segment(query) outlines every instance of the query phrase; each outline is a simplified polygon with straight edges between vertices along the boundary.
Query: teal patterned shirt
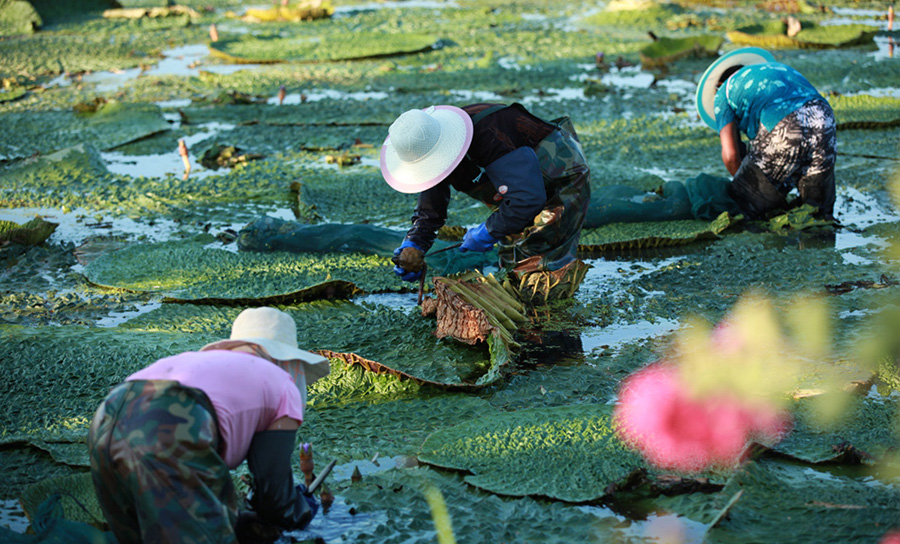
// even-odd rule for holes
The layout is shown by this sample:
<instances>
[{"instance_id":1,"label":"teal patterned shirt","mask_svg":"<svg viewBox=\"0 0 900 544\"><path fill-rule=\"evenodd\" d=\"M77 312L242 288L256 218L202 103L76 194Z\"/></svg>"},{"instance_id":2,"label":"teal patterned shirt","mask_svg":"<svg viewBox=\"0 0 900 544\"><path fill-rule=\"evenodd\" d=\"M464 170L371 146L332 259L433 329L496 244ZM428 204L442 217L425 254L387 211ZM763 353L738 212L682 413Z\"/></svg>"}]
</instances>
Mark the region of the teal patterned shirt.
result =
<instances>
[{"instance_id":1,"label":"teal patterned shirt","mask_svg":"<svg viewBox=\"0 0 900 544\"><path fill-rule=\"evenodd\" d=\"M793 68L777 62L771 62L745 66L733 74L718 90L715 96L714 108L718 131L733 121L737 121L739 130L751 139L755 138L761 124L770 132L785 117L813 99L818 98L824 99L806 78Z\"/></svg>"}]
</instances>

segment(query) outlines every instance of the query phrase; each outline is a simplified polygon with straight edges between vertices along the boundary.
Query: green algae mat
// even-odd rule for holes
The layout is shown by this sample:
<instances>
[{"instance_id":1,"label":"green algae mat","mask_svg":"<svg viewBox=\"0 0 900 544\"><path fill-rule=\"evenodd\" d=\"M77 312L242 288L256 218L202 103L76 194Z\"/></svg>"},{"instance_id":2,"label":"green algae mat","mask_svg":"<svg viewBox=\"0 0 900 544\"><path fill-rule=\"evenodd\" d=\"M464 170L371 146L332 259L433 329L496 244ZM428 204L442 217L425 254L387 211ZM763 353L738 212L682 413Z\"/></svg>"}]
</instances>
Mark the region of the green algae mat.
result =
<instances>
[{"instance_id":1,"label":"green algae mat","mask_svg":"<svg viewBox=\"0 0 900 544\"><path fill-rule=\"evenodd\" d=\"M377 33L357 31L338 34L332 33L323 36L286 38L278 35L228 38L211 43L209 47L212 54L229 62L242 63L275 63L290 62L297 63L345 61L411 54L431 50L439 40L437 36L413 33Z\"/></svg>"},{"instance_id":2,"label":"green algae mat","mask_svg":"<svg viewBox=\"0 0 900 544\"><path fill-rule=\"evenodd\" d=\"M623 482L636 471L645 466L637 454L627 449L615 436L611 405L583 405L524 410L487 416L434 432L423 444L419 459L427 464L469 472L464 478L467 483L494 493L515 496L540 495L570 502L596 501L606 495L611 485Z\"/></svg>"}]
</instances>

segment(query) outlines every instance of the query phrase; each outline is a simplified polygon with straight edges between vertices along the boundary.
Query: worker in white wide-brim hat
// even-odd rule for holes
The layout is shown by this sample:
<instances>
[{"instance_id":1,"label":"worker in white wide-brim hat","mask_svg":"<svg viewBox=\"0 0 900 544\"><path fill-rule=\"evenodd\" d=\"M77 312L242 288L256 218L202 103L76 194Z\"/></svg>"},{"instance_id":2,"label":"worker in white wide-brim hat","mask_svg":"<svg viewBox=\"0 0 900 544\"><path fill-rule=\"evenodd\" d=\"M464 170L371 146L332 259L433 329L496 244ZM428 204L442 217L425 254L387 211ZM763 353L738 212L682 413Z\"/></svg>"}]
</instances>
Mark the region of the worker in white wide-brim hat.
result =
<instances>
[{"instance_id":1,"label":"worker in white wide-brim hat","mask_svg":"<svg viewBox=\"0 0 900 544\"><path fill-rule=\"evenodd\" d=\"M291 465L298 429L304 418L307 385L329 373L329 363L325 357L297 348L297 328L292 316L273 307L245 309L234 321L230 338L206 345L201 349L163 358L132 374L112 389L95 414L88 438L92 479L103 514L118 542L224 542L274 540L284 531L307 527L318 510L318 502L303 484L294 484ZM246 460L253 479L253 491L248 510L238 511L239 502L230 471Z\"/></svg>"},{"instance_id":2,"label":"worker in white wide-brim hat","mask_svg":"<svg viewBox=\"0 0 900 544\"><path fill-rule=\"evenodd\" d=\"M701 78L696 94L697 110L704 122L719 133L723 163L733 177L728 192L745 214L752 218L764 218L771 212L777 212L804 202L815 206L821 216L832 218L835 196L836 125L833 112L828 102L804 76L791 67L776 61L770 52L757 47L746 47L726 53L710 65ZM800 198L789 204L787 197L795 188ZM742 140L741 133L750 139L749 150Z\"/></svg>"},{"instance_id":3,"label":"worker in white wide-brim hat","mask_svg":"<svg viewBox=\"0 0 900 544\"><path fill-rule=\"evenodd\" d=\"M395 252L395 274L407 281L419 280L423 269L423 257L434 242L438 229L446 223L452 190L461 191L487 205L491 212L485 221L467 230L459 251L487 251L498 245L500 265L510 270L510 277L520 283L538 284L536 277L544 275L564 277L585 266L576 256L579 236L590 199L590 172L575 131L568 117L548 122L534 115L521 105L479 103L460 107L440 105L410 110L399 116L391 126L381 151L381 171L386 182L398 192L419 194L410 230Z\"/></svg>"}]
</instances>

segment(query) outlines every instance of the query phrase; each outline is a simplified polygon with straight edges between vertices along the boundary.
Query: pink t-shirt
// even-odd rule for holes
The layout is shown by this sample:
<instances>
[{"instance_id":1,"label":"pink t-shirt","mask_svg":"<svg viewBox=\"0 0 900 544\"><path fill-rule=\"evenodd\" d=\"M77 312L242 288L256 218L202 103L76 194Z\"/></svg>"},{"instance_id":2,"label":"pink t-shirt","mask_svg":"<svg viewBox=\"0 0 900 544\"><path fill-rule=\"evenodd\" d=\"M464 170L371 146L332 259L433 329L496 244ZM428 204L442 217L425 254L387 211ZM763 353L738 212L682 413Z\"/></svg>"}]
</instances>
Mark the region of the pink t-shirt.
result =
<instances>
[{"instance_id":1,"label":"pink t-shirt","mask_svg":"<svg viewBox=\"0 0 900 544\"><path fill-rule=\"evenodd\" d=\"M201 390L209 397L218 417L220 434L224 443L224 460L231 469L237 467L246 457L253 435L257 432L267 429L274 420L287 416L302 422L304 411L303 402L299 391L289 373L268 360L246 353L223 350L212 350L199 352L187 352L161 359L126 378L126 381L143 380L174 380L183 385Z\"/></svg>"}]
</instances>

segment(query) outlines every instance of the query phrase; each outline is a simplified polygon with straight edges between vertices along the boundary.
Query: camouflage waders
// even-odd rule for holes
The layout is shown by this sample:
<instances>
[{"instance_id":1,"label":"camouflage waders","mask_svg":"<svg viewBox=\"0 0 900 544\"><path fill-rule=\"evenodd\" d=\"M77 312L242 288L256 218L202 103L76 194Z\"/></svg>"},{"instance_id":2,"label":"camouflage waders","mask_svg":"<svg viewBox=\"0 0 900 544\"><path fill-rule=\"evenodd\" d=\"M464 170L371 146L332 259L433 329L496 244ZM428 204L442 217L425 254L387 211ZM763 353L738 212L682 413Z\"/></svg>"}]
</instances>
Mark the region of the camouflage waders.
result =
<instances>
[{"instance_id":1,"label":"camouflage waders","mask_svg":"<svg viewBox=\"0 0 900 544\"><path fill-rule=\"evenodd\" d=\"M88 438L92 478L100 504L114 534L121 543L232 543L237 541L234 530L238 500L229 469L217 451L219 440L215 413L209 400L202 391L165 380L126 381L113 389L96 412Z\"/></svg>"},{"instance_id":2,"label":"camouflage waders","mask_svg":"<svg viewBox=\"0 0 900 544\"><path fill-rule=\"evenodd\" d=\"M552 121L558 128L541 141L536 150L548 198L543 210L535 218L534 223L521 233L508 236L498 243L501 266L512 269L512 277L519 279L519 293L525 302L540 304L556 299L570 297L577 288L589 266L577 259L578 242L590 201L590 171L575 131L568 117Z\"/></svg>"}]
</instances>

